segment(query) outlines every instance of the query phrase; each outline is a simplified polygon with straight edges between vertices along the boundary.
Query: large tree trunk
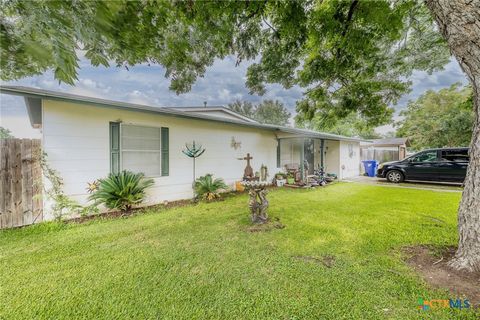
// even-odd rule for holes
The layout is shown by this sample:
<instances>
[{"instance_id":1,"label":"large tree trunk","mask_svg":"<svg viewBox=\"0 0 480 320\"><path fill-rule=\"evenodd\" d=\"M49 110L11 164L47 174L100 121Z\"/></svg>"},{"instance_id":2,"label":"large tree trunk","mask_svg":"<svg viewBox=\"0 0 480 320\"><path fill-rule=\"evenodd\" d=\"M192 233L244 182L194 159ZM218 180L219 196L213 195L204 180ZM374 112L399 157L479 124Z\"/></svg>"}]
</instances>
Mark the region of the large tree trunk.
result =
<instances>
[{"instance_id":1,"label":"large tree trunk","mask_svg":"<svg viewBox=\"0 0 480 320\"><path fill-rule=\"evenodd\" d=\"M474 95L475 123L470 148L470 161L465 182L465 186L458 213L459 245L455 256L449 265L459 270L480 271L480 0L425 0L438 25L441 32L445 38L452 53L458 61L462 69L466 74L473 88Z\"/></svg>"}]
</instances>

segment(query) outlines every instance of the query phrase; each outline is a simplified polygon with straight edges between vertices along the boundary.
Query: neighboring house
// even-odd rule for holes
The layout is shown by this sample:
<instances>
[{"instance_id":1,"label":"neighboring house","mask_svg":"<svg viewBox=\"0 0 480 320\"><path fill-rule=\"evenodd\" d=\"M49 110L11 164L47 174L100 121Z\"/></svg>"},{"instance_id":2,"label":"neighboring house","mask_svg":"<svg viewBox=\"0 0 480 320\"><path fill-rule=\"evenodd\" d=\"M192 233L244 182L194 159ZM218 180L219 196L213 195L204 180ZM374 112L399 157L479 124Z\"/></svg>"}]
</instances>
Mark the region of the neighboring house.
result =
<instances>
[{"instance_id":1,"label":"neighboring house","mask_svg":"<svg viewBox=\"0 0 480 320\"><path fill-rule=\"evenodd\" d=\"M222 178L231 185L242 179L246 161L241 159L248 153L253 157L251 163L254 171L259 171L262 164L268 167L270 178L287 165L309 162L309 172L316 166L323 166L328 173L334 173L341 179L359 175L360 143L359 139L312 131L272 125L263 125L223 107L167 108L147 106L24 87L1 86L0 93L24 96L31 125L42 130L42 144L50 165L59 172L64 181L65 194L84 204L88 196L86 189L88 183L123 169L144 173L155 180L155 185L149 192L147 202L149 204L192 197L192 160L182 153L185 143L195 141L202 144L206 151L196 162L197 177L209 173Z\"/></svg>"},{"instance_id":2,"label":"neighboring house","mask_svg":"<svg viewBox=\"0 0 480 320\"><path fill-rule=\"evenodd\" d=\"M395 161L404 159L407 155L407 147L411 147L408 138L388 138L386 139L375 139L370 142L361 142L360 149L361 147L361 160L376 160L380 163L390 161Z\"/></svg>"}]
</instances>

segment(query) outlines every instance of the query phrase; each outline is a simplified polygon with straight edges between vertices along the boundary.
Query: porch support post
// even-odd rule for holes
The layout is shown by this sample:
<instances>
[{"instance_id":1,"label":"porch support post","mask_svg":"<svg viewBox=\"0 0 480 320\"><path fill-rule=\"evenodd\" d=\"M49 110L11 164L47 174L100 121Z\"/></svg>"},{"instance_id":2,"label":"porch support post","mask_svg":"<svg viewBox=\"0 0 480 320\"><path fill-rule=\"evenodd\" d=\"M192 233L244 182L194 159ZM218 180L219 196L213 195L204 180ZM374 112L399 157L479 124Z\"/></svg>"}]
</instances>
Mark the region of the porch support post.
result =
<instances>
[{"instance_id":1,"label":"porch support post","mask_svg":"<svg viewBox=\"0 0 480 320\"><path fill-rule=\"evenodd\" d=\"M281 142L280 138L277 138L277 143L276 156L276 160L277 168L280 168L281 166Z\"/></svg>"},{"instance_id":2,"label":"porch support post","mask_svg":"<svg viewBox=\"0 0 480 320\"><path fill-rule=\"evenodd\" d=\"M302 140L301 146L300 163L301 181L304 182L304 165L305 153L304 155L305 149L305 143L306 139L304 137Z\"/></svg>"},{"instance_id":3,"label":"porch support post","mask_svg":"<svg viewBox=\"0 0 480 320\"><path fill-rule=\"evenodd\" d=\"M321 142L320 147L321 153L320 160L322 169L324 169L324 141L325 143L324 139L321 139Z\"/></svg>"}]
</instances>

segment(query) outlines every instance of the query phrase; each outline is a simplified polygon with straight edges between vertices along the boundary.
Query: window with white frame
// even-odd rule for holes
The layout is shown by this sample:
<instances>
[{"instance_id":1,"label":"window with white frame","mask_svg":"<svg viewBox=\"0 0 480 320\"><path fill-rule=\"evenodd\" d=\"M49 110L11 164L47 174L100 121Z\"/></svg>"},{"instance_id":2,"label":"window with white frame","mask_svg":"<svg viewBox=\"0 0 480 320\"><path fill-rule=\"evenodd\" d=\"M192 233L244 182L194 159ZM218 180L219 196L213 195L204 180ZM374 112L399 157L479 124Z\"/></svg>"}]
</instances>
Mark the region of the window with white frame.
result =
<instances>
[{"instance_id":1,"label":"window with white frame","mask_svg":"<svg viewBox=\"0 0 480 320\"><path fill-rule=\"evenodd\" d=\"M161 176L161 128L121 124L121 146L120 150L121 154L121 166L122 170L128 170L134 172L139 172L143 173L147 176Z\"/></svg>"}]
</instances>

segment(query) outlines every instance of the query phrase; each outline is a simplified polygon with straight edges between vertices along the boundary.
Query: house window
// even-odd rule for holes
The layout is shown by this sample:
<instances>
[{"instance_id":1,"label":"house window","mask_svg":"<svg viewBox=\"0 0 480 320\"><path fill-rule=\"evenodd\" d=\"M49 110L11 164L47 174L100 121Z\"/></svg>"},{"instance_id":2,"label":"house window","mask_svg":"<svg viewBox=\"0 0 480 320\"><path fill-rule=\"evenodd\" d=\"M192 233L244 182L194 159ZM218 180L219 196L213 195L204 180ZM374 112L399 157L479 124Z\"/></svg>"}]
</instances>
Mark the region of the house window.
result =
<instances>
[{"instance_id":1,"label":"house window","mask_svg":"<svg viewBox=\"0 0 480 320\"><path fill-rule=\"evenodd\" d=\"M134 172L141 172L148 176L161 176L161 128L147 127L135 125L121 125L121 166L123 170L128 170Z\"/></svg>"},{"instance_id":2,"label":"house window","mask_svg":"<svg viewBox=\"0 0 480 320\"><path fill-rule=\"evenodd\" d=\"M147 176L153 176L168 175L169 171L169 151L169 128L163 128L149 127L134 125L123 125L119 126L119 123L110 123L110 142L111 164L111 172L115 173L121 170L125 170L144 173ZM120 130L116 129L120 127Z\"/></svg>"}]
</instances>

